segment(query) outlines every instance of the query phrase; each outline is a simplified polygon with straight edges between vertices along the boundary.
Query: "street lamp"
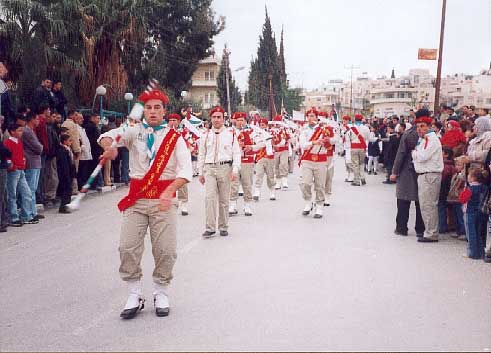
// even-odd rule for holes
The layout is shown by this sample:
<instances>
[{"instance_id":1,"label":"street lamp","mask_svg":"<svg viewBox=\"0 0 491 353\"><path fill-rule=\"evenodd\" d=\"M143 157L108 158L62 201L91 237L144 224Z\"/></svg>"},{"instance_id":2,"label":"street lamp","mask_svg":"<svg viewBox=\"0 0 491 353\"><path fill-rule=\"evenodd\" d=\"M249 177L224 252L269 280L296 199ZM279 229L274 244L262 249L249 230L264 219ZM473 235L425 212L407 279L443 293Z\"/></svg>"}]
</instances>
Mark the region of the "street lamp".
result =
<instances>
[{"instance_id":1,"label":"street lamp","mask_svg":"<svg viewBox=\"0 0 491 353\"><path fill-rule=\"evenodd\" d=\"M125 93L124 98L127 102L127 109L129 115L131 108L131 101L132 101L134 97L133 98L133 94L128 92L129 93Z\"/></svg>"},{"instance_id":2,"label":"street lamp","mask_svg":"<svg viewBox=\"0 0 491 353\"><path fill-rule=\"evenodd\" d=\"M96 95L100 96L100 118L103 119L104 119L103 112L103 97L106 95L107 91L103 84L101 85L96 88Z\"/></svg>"}]
</instances>

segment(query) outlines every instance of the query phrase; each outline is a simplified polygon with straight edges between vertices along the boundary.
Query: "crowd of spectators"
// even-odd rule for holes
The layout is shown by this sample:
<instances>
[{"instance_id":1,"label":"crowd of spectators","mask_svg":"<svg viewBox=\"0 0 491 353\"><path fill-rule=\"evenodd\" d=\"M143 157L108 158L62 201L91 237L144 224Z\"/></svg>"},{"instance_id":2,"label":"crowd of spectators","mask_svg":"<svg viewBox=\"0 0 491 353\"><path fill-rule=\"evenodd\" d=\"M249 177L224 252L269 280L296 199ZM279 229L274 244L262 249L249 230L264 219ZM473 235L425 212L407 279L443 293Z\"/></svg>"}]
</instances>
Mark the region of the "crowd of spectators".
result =
<instances>
[{"instance_id":1,"label":"crowd of spectators","mask_svg":"<svg viewBox=\"0 0 491 353\"><path fill-rule=\"evenodd\" d=\"M71 213L67 206L71 201L71 197L80 191L99 162L102 150L97 141L101 133L109 129L117 127L122 123L121 119L107 118L108 124L101 124L100 116L94 113L84 117L78 110L66 109L69 105L63 93L61 82L45 79L33 94L29 106L20 106L15 113L7 110L11 107L5 104L0 125L0 232L6 232L8 226L20 227L26 224L38 224L45 216L37 212L41 204L46 209L57 207L60 213ZM91 188L101 191L104 186L111 186L115 183L129 183L128 164L128 154L122 149L118 160L106 163L102 172L98 174Z\"/></svg>"}]
</instances>

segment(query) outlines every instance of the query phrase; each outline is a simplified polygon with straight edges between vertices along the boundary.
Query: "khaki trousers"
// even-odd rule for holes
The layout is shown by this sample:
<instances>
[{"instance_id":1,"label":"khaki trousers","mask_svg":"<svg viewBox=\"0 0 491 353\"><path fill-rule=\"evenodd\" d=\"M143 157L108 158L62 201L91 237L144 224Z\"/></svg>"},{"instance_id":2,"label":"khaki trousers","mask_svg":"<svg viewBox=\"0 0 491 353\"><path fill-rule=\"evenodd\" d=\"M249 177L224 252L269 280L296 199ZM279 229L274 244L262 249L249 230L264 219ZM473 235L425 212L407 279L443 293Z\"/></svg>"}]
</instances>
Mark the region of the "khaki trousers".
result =
<instances>
[{"instance_id":1,"label":"khaki trousers","mask_svg":"<svg viewBox=\"0 0 491 353\"><path fill-rule=\"evenodd\" d=\"M59 180L58 181L57 166L57 157L51 158L46 158L45 170L44 187L46 199L50 200L54 200L56 197Z\"/></svg>"},{"instance_id":2,"label":"khaki trousers","mask_svg":"<svg viewBox=\"0 0 491 353\"><path fill-rule=\"evenodd\" d=\"M252 194L252 190L254 170L254 163L242 163L237 180L231 183L231 191L230 200L234 201L238 200L238 196L239 184L240 183L244 192L244 202L252 202L253 199Z\"/></svg>"},{"instance_id":3,"label":"khaki trousers","mask_svg":"<svg viewBox=\"0 0 491 353\"><path fill-rule=\"evenodd\" d=\"M359 183L360 181L365 179L364 171L365 151L366 150L360 149L351 149L351 157L354 174L354 182L355 182Z\"/></svg>"},{"instance_id":4,"label":"khaki trousers","mask_svg":"<svg viewBox=\"0 0 491 353\"><path fill-rule=\"evenodd\" d=\"M188 202L188 188L187 184L186 184L181 187L181 188L177 190L177 193L178 201L187 202Z\"/></svg>"},{"instance_id":5,"label":"khaki trousers","mask_svg":"<svg viewBox=\"0 0 491 353\"><path fill-rule=\"evenodd\" d=\"M316 194L315 200L316 204L323 204L325 200L325 182L327 169L326 166L326 162L322 162L302 161L301 168L302 181L300 186L304 200L308 202L312 200L312 185L314 185L314 189Z\"/></svg>"},{"instance_id":6,"label":"khaki trousers","mask_svg":"<svg viewBox=\"0 0 491 353\"><path fill-rule=\"evenodd\" d=\"M270 190L273 190L275 185L274 176L274 165L275 163L274 159L262 158L256 164L256 178L255 187L261 190L265 173L266 175L267 185Z\"/></svg>"},{"instance_id":7,"label":"khaki trousers","mask_svg":"<svg viewBox=\"0 0 491 353\"><path fill-rule=\"evenodd\" d=\"M427 173L418 176L417 183L418 181L418 195L421 213L425 227L424 237L438 239L438 203L441 184L441 173Z\"/></svg>"},{"instance_id":8,"label":"khaki trousers","mask_svg":"<svg viewBox=\"0 0 491 353\"><path fill-rule=\"evenodd\" d=\"M205 184L206 231L216 231L217 221L217 206L218 208L218 226L219 230L228 230L228 211L230 198L231 184L230 178L232 173L232 167L228 164L223 165L215 164L206 164L204 168Z\"/></svg>"},{"instance_id":9,"label":"khaki trousers","mask_svg":"<svg viewBox=\"0 0 491 353\"><path fill-rule=\"evenodd\" d=\"M328 157L328 159L326 167L327 168L326 173L325 192L325 196L327 200L332 193L332 185L334 173L334 161L333 157Z\"/></svg>"},{"instance_id":10,"label":"khaki trousers","mask_svg":"<svg viewBox=\"0 0 491 353\"><path fill-rule=\"evenodd\" d=\"M141 199L134 205L123 212L123 221L121 229L120 244L119 248L121 265L119 269L120 275L123 281L138 281L142 278L141 261L144 249L144 239L149 228L155 267L153 273L153 282L164 285L169 284L173 277L172 272L177 257L176 246L176 217L177 204L175 201L168 212L159 212L158 205L159 200Z\"/></svg>"},{"instance_id":11,"label":"khaki trousers","mask_svg":"<svg viewBox=\"0 0 491 353\"><path fill-rule=\"evenodd\" d=\"M275 174L276 178L281 178L286 177L288 176L289 168L288 160L289 158L289 153L287 149L286 151L278 152L274 152L275 170Z\"/></svg>"}]
</instances>

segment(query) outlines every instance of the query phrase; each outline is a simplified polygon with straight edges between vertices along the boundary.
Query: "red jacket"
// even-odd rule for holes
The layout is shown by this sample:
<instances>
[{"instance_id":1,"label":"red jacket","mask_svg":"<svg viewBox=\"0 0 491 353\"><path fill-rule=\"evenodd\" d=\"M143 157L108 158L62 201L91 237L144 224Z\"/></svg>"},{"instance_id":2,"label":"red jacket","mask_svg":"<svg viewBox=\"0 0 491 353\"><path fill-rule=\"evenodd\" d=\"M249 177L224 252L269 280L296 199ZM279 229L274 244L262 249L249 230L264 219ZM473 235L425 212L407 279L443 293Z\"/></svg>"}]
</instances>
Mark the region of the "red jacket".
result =
<instances>
[{"instance_id":1,"label":"red jacket","mask_svg":"<svg viewBox=\"0 0 491 353\"><path fill-rule=\"evenodd\" d=\"M8 171L25 170L26 166L26 160L24 155L24 151L22 142L19 139L16 143L12 138L7 139L9 140L4 141L4 146L10 150L13 156L9 159L12 161L12 164L8 170Z\"/></svg>"},{"instance_id":2,"label":"red jacket","mask_svg":"<svg viewBox=\"0 0 491 353\"><path fill-rule=\"evenodd\" d=\"M45 119L44 115L39 115L39 125L36 127L35 132L39 140L43 146L43 154L47 154L49 151L49 141L48 136L46 119Z\"/></svg>"}]
</instances>

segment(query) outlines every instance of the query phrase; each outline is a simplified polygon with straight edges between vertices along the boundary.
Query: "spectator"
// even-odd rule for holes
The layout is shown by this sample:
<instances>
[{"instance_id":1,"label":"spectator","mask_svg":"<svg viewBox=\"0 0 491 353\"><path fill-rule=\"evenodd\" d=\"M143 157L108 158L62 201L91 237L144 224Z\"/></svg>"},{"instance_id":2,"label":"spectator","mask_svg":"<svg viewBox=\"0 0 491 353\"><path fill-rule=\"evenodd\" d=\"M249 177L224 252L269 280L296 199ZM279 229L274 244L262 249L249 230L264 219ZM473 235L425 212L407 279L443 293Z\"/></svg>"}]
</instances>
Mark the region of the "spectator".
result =
<instances>
[{"instance_id":1,"label":"spectator","mask_svg":"<svg viewBox=\"0 0 491 353\"><path fill-rule=\"evenodd\" d=\"M10 150L4 146L3 142L0 139L0 232L6 232L8 224L7 201L7 170L9 166L9 162L8 159L12 157Z\"/></svg>"},{"instance_id":2,"label":"spectator","mask_svg":"<svg viewBox=\"0 0 491 353\"><path fill-rule=\"evenodd\" d=\"M90 168L92 162L91 145L85 130L81 125L84 119L79 117L78 124L79 131L81 138L81 152L80 157L79 170L77 176L78 184L80 190L88 179L92 171Z\"/></svg>"},{"instance_id":3,"label":"spectator","mask_svg":"<svg viewBox=\"0 0 491 353\"><path fill-rule=\"evenodd\" d=\"M485 249L484 239L480 236L478 226L482 223L484 215L480 212L479 207L482 201L482 198L485 192L486 187L483 185L484 177L482 169L477 168L470 169L468 178L469 186L468 191L470 190L468 197L465 196L466 190L461 195L461 201L463 205L464 214L466 222L466 229L468 244L468 248L467 257L474 259L484 259L484 247Z\"/></svg>"},{"instance_id":4,"label":"spectator","mask_svg":"<svg viewBox=\"0 0 491 353\"><path fill-rule=\"evenodd\" d=\"M471 164L472 167L476 167L484 169L484 163L491 147L491 119L485 117L481 117L476 120L473 132L477 136L469 141L469 145L467 151L467 157L466 162Z\"/></svg>"},{"instance_id":5,"label":"spectator","mask_svg":"<svg viewBox=\"0 0 491 353\"><path fill-rule=\"evenodd\" d=\"M53 81L53 87L52 92L54 103L54 111L58 112L61 116L63 121L64 119L65 121L66 115L65 106L67 102L67 100L64 95L62 91L62 83L60 80L57 80Z\"/></svg>"},{"instance_id":6,"label":"spectator","mask_svg":"<svg viewBox=\"0 0 491 353\"><path fill-rule=\"evenodd\" d=\"M464 218L463 214L462 207L459 200L459 196L461 192L464 188L466 184L465 165L463 157L455 158L455 166L456 174L453 175L451 180L449 192L447 196L447 204L450 205L454 215L456 224L456 233L454 237L460 240L467 241L465 229Z\"/></svg>"},{"instance_id":7,"label":"spectator","mask_svg":"<svg viewBox=\"0 0 491 353\"><path fill-rule=\"evenodd\" d=\"M429 111L420 110L418 118L416 122L419 139L417 145L412 153L412 157L415 171L418 175L418 196L421 207L421 213L424 221L425 229L424 236L419 238L418 242L438 242L438 203L441 185L442 173L444 167L443 162L442 147L440 141L434 132L430 128L434 119L429 117Z\"/></svg>"},{"instance_id":8,"label":"spectator","mask_svg":"<svg viewBox=\"0 0 491 353\"><path fill-rule=\"evenodd\" d=\"M402 135L395 159L390 180L394 182L397 181L396 191L397 203L397 213L395 234L407 236L410 204L414 200L416 209L416 217L415 230L418 237L422 237L425 230L424 222L421 215L420 206L418 198L418 190L417 175L414 169L411 155L411 151L415 148L419 138L415 125L410 128Z\"/></svg>"},{"instance_id":9,"label":"spectator","mask_svg":"<svg viewBox=\"0 0 491 353\"><path fill-rule=\"evenodd\" d=\"M80 118L78 112L74 110L70 110L68 113L67 118L61 126L67 129L67 133L71 139L71 150L73 154L73 160L75 167L76 173L78 173L79 162L81 150L81 139L78 126L78 122ZM72 193L74 195L78 193L78 188L77 179L75 178L73 182L73 186Z\"/></svg>"},{"instance_id":10,"label":"spectator","mask_svg":"<svg viewBox=\"0 0 491 353\"><path fill-rule=\"evenodd\" d=\"M101 146L97 142L99 138L100 134L99 126L100 122L100 116L96 114L92 114L89 119L85 126L85 130L90 144L92 157L92 161L89 165L89 170L93 171L99 163L99 159L103 151ZM100 171L91 188L93 189L100 188L104 185L101 172Z\"/></svg>"},{"instance_id":11,"label":"spectator","mask_svg":"<svg viewBox=\"0 0 491 353\"><path fill-rule=\"evenodd\" d=\"M487 235L485 244L486 244L485 254L484 261L487 263L491 263L491 180L490 181L488 177L489 184L488 185L488 192L489 194L486 207L487 207L488 219ZM485 164L485 170L488 171L490 178L491 178L491 150L490 150L486 159Z\"/></svg>"},{"instance_id":12,"label":"spectator","mask_svg":"<svg viewBox=\"0 0 491 353\"><path fill-rule=\"evenodd\" d=\"M443 147L447 147L453 150L454 156L458 157L464 153L465 146L467 142L467 139L462 130L459 123L453 120L449 120L447 124L446 130L441 139L441 143Z\"/></svg>"},{"instance_id":13,"label":"spectator","mask_svg":"<svg viewBox=\"0 0 491 353\"><path fill-rule=\"evenodd\" d=\"M377 176L378 164L378 159L380 155L380 148L379 144L380 140L380 135L376 127L372 126L370 128L370 134L367 152L368 152L368 174L371 175L372 173Z\"/></svg>"},{"instance_id":14,"label":"spectator","mask_svg":"<svg viewBox=\"0 0 491 353\"><path fill-rule=\"evenodd\" d=\"M47 104L42 103L39 107L38 111L37 111L39 122L35 129L35 132L39 140L43 147L43 152L41 156L41 164L40 181L38 187L36 191L36 198L39 202L44 204L46 203L44 186L45 184L45 176L46 172L45 168L46 158L47 154L49 154L49 145L47 127L47 120L51 113L50 109Z\"/></svg>"},{"instance_id":15,"label":"spectator","mask_svg":"<svg viewBox=\"0 0 491 353\"><path fill-rule=\"evenodd\" d=\"M59 210L59 213L70 213L69 209L65 206L71 202L72 188L72 182L76 175L75 166L73 162L72 155L73 155L71 147L72 142L71 138L67 133L60 136L60 148L58 148L57 157L57 170L59 182L58 187L58 193L61 199Z\"/></svg>"},{"instance_id":16,"label":"spectator","mask_svg":"<svg viewBox=\"0 0 491 353\"><path fill-rule=\"evenodd\" d=\"M7 187L8 209L10 220L10 225L16 227L20 227L24 224L36 224L40 222L35 219L32 213L32 199L36 197L32 194L25 177L26 159L25 160L23 145L21 140L23 131L23 127L16 124L9 126L10 138L5 143L5 147L9 149L11 153L11 163L7 175ZM20 195L21 205L21 213L19 217L17 202L17 195Z\"/></svg>"},{"instance_id":17,"label":"spectator","mask_svg":"<svg viewBox=\"0 0 491 353\"><path fill-rule=\"evenodd\" d=\"M54 108L54 102L53 97L51 93L52 81L46 78L42 81L40 86L34 91L31 107L31 111L37 112L42 104L47 105L52 111Z\"/></svg>"},{"instance_id":18,"label":"spectator","mask_svg":"<svg viewBox=\"0 0 491 353\"><path fill-rule=\"evenodd\" d=\"M447 110L448 116L447 121L450 120L460 121L459 116L455 114L455 112L454 108L448 107Z\"/></svg>"},{"instance_id":19,"label":"spectator","mask_svg":"<svg viewBox=\"0 0 491 353\"><path fill-rule=\"evenodd\" d=\"M453 157L453 150L447 147L442 147L443 151L444 167L442 174L442 178L439 197L438 206L439 221L438 222L438 230L440 234L447 233L448 231L447 213L448 205L447 200L450 189L452 177L457 171L455 167Z\"/></svg>"},{"instance_id":20,"label":"spectator","mask_svg":"<svg viewBox=\"0 0 491 353\"><path fill-rule=\"evenodd\" d=\"M57 128L57 113L52 113L47 120L47 129L49 149L46 155L44 182L45 199L46 205L49 208L53 207L56 202L56 197L58 184L57 163L56 158L58 150L60 146L59 134Z\"/></svg>"},{"instance_id":21,"label":"spectator","mask_svg":"<svg viewBox=\"0 0 491 353\"><path fill-rule=\"evenodd\" d=\"M442 127L444 126L439 121L435 121L432 125L432 128L435 133L439 139L441 139L443 134Z\"/></svg>"},{"instance_id":22,"label":"spectator","mask_svg":"<svg viewBox=\"0 0 491 353\"><path fill-rule=\"evenodd\" d=\"M470 106L470 111L469 120L474 123L475 121L479 116L476 112L476 110L475 106Z\"/></svg>"},{"instance_id":23,"label":"spectator","mask_svg":"<svg viewBox=\"0 0 491 353\"><path fill-rule=\"evenodd\" d=\"M29 113L27 117L27 123L22 134L22 142L24 149L24 154L26 162L25 177L32 194L31 212L34 219L39 220L44 218L44 216L38 214L36 204L36 192L39 183L42 165L41 160L41 156L43 152L43 146L36 135L35 131L39 124L39 115L35 115L34 113Z\"/></svg>"},{"instance_id":24,"label":"spectator","mask_svg":"<svg viewBox=\"0 0 491 353\"><path fill-rule=\"evenodd\" d=\"M386 184L390 184L395 183L390 180L390 175L392 174L392 170L396 156L399 145L400 139L400 135L395 132L395 127L391 122L387 127L387 134L384 140L384 145L383 149L384 157L384 167L386 168L387 174L386 180L382 183Z\"/></svg>"}]
</instances>

